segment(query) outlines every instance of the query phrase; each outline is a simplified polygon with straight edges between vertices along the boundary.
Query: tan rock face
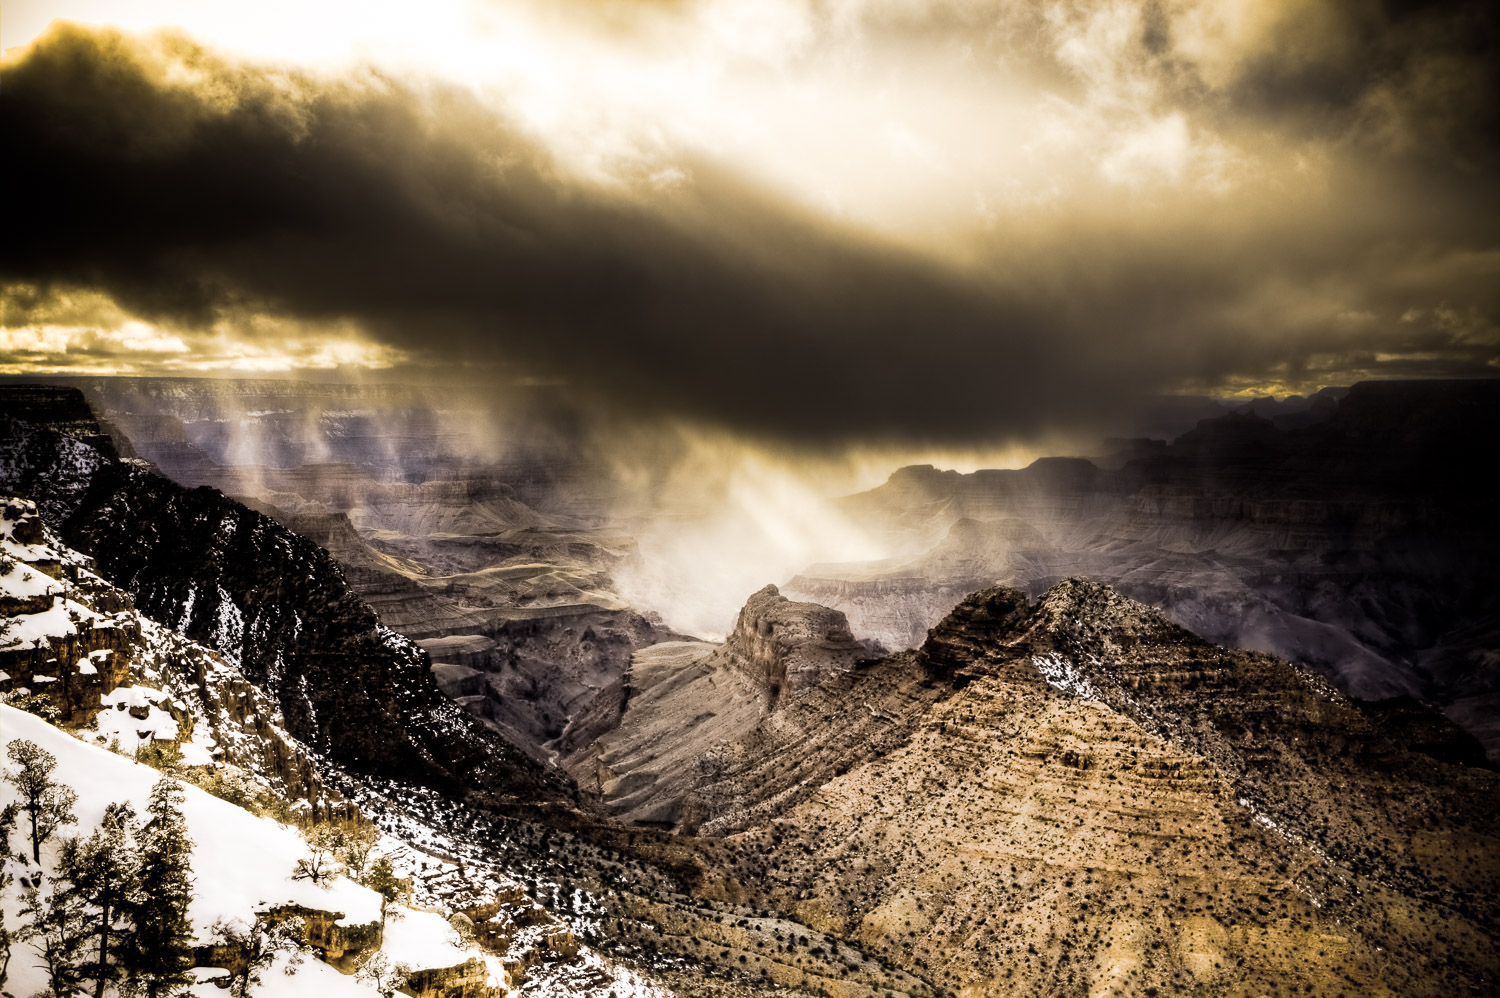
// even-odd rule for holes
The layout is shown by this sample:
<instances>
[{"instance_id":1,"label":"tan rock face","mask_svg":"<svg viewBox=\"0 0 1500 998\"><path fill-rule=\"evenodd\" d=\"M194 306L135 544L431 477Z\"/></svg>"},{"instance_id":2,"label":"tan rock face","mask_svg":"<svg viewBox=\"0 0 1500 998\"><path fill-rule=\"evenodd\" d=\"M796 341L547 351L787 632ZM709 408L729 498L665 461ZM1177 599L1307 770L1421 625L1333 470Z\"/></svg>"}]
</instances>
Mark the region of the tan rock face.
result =
<instances>
[{"instance_id":1,"label":"tan rock face","mask_svg":"<svg viewBox=\"0 0 1500 998\"><path fill-rule=\"evenodd\" d=\"M343 924L344 913L311 908L299 905L285 905L257 913L257 921L267 925L296 921L306 944L316 949L322 959L347 973L352 971L361 956L378 950L384 938L382 922L378 921L362 924Z\"/></svg>"},{"instance_id":2,"label":"tan rock face","mask_svg":"<svg viewBox=\"0 0 1500 998\"><path fill-rule=\"evenodd\" d=\"M1500 841L1494 839L1500 779L1491 771L1448 765L1414 752L1325 684L1271 658L1215 648L1105 588L1070 580L1033 605L1015 590L993 590L967 599L905 666L949 691L908 721L904 743L833 778L771 822L734 836L738 882L811 927L845 939L938 990L967 996L1025 994L1312 994L1441 995L1489 981L1500 971Z\"/></svg>"},{"instance_id":3,"label":"tan rock face","mask_svg":"<svg viewBox=\"0 0 1500 998\"><path fill-rule=\"evenodd\" d=\"M400 991L415 998L505 998L506 988L489 985L489 970L484 962L476 958L472 958L465 962L451 967L423 969L409 972Z\"/></svg>"},{"instance_id":4,"label":"tan rock face","mask_svg":"<svg viewBox=\"0 0 1500 998\"><path fill-rule=\"evenodd\" d=\"M772 584L751 596L739 615L735 627L719 652L721 659L738 667L763 690L768 710L775 707L783 693L815 686L831 675L853 669L859 662L875 660L884 652L877 643L855 640L844 613L813 603L798 603L784 598Z\"/></svg>"}]
</instances>

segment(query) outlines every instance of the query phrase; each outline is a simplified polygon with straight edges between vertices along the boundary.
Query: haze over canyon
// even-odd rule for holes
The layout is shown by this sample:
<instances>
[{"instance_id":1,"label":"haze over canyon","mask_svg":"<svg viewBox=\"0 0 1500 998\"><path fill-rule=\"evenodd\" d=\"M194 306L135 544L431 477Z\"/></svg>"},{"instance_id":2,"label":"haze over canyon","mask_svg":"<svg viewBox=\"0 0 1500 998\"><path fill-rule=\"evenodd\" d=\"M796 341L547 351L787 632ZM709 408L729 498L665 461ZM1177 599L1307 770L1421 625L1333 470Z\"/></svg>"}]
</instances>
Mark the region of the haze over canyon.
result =
<instances>
[{"instance_id":1,"label":"haze over canyon","mask_svg":"<svg viewBox=\"0 0 1500 998\"><path fill-rule=\"evenodd\" d=\"M1030 998L1480 995L1500 991L1500 540L1493 482L1500 453L1500 261L1496 12L1482 3L941 0L434 0L428 4L21 0L0 21L0 123L8 204L0 276L0 997L210 996Z\"/></svg>"}]
</instances>

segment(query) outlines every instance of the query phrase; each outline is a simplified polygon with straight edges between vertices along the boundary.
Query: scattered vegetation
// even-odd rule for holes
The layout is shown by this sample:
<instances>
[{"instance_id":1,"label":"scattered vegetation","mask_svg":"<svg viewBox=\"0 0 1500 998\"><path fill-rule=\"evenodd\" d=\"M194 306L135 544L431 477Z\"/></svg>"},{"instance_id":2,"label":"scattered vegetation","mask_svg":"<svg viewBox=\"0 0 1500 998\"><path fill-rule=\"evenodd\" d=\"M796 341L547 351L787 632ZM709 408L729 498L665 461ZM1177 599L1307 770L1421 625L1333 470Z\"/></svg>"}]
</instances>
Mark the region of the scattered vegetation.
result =
<instances>
[{"instance_id":1,"label":"scattered vegetation","mask_svg":"<svg viewBox=\"0 0 1500 998\"><path fill-rule=\"evenodd\" d=\"M22 692L18 690L5 695L2 700L7 705L39 717L51 724L57 724L60 717L60 712L54 698L27 690Z\"/></svg>"}]
</instances>

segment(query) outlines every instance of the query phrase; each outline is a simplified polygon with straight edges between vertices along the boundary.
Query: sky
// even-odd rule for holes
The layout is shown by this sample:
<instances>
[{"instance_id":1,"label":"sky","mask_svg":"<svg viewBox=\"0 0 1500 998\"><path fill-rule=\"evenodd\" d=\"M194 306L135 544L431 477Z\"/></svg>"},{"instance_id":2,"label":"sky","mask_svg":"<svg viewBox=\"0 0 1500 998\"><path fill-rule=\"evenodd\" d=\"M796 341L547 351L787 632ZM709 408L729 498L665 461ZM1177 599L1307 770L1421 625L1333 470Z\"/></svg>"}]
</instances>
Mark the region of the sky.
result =
<instances>
[{"instance_id":1,"label":"sky","mask_svg":"<svg viewBox=\"0 0 1500 998\"><path fill-rule=\"evenodd\" d=\"M1497 211L1497 18L1488 3L916 0L432 0L422 3L8 1L0 28L0 134L6 135L6 224L0 240L0 374L271 374L554 385L624 420L665 418L766 438L855 447L917 442L958 448L1032 440L1104 424L1158 393L1282 394L1374 377L1490 377L1500 374L1500 215Z\"/></svg>"}]
</instances>

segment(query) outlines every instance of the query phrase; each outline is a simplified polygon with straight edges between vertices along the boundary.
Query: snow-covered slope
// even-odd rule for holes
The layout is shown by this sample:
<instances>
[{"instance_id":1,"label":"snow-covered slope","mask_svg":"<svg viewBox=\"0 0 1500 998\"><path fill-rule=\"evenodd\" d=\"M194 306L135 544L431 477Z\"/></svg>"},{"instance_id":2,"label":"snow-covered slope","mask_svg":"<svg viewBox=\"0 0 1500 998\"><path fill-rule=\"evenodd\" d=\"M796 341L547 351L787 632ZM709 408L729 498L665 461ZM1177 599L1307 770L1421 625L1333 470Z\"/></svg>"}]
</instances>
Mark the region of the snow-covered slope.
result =
<instances>
[{"instance_id":1,"label":"snow-covered slope","mask_svg":"<svg viewBox=\"0 0 1500 998\"><path fill-rule=\"evenodd\" d=\"M552 936L572 934L510 882L436 858L387 835L376 851L390 853L399 875L414 877L417 908L393 903L382 913L380 895L342 875L323 886L292 878L298 861L310 857L309 845L298 830L249 812L185 782L183 810L193 847L191 859L194 893L189 913L198 946L215 942L215 923L255 924L256 914L292 906L338 915L332 923L359 938L362 926L380 925L378 952L366 949L341 966L360 971L348 976L308 951L279 953L263 971L255 994L291 998L367 998L382 993L364 967L373 961L384 965L387 982L393 973L411 973L417 993L438 998L481 998L513 994L550 998L614 995L618 998L664 998L665 992L642 977L575 943L570 957L559 960ZM42 849L42 870L51 873L63 838L87 835L98 826L109 803L127 800L141 815L160 772L73 736L35 716L0 703L0 746L21 738L37 744L58 759L52 778L77 792L76 824L65 826ZM480 926L479 939L464 939L451 927L447 913L459 902L432 888L434 878L469 887L476 896L503 898L493 909L496 925ZM38 955L26 943L16 942L4 991L22 998L39 993L47 983ZM9 858L14 877L1 899L9 928L20 923L21 891L36 872ZM211 983L226 972L204 968L192 993L203 998L219 998L226 993ZM485 931L513 938L507 952L485 947ZM15 799L15 787L0 781L0 807ZM14 846L30 828L24 814L14 835Z\"/></svg>"},{"instance_id":2,"label":"snow-covered slope","mask_svg":"<svg viewBox=\"0 0 1500 998\"><path fill-rule=\"evenodd\" d=\"M255 815L189 784L184 784L184 811L193 845L194 894L189 914L199 943L209 943L212 927L219 919L253 922L254 913L285 904L343 913L337 924L354 925L381 921L381 895L342 876L325 886L291 878L298 860L309 856L307 843L296 830ZM77 825L63 828L43 849L42 867L50 871L63 835L85 835L98 825L109 803L128 800L138 814L144 813L152 785L163 777L158 771L80 740L30 714L0 704L0 727L4 743L23 738L39 745L58 759L52 777L78 793ZM47 984L24 944L12 958L10 987L16 994L33 994ZM4 897L7 924L18 924L19 888L13 884ZM0 802L14 800L14 786L0 783ZM325 965L320 965L342 981L342 976Z\"/></svg>"}]
</instances>

